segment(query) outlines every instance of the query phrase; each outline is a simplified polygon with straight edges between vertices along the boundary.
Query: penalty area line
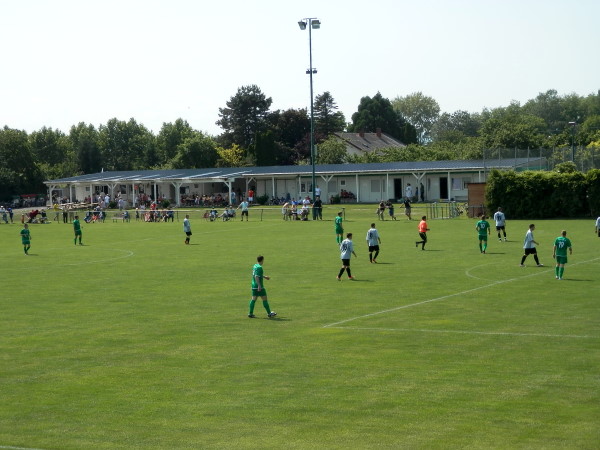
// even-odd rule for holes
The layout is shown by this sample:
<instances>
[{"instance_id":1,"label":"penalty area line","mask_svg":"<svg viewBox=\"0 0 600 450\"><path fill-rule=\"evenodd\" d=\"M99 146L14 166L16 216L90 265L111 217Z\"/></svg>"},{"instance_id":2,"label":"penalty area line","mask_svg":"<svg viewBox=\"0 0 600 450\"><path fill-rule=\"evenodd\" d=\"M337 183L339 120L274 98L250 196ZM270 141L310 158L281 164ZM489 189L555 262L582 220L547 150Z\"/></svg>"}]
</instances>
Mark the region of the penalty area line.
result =
<instances>
[{"instance_id":1,"label":"penalty area line","mask_svg":"<svg viewBox=\"0 0 600 450\"><path fill-rule=\"evenodd\" d=\"M41 450L43 449L35 448L20 447L14 446L8 446L0 445L0 449L17 450Z\"/></svg>"},{"instance_id":2,"label":"penalty area line","mask_svg":"<svg viewBox=\"0 0 600 450\"><path fill-rule=\"evenodd\" d=\"M334 328L367 331L388 331L407 332L430 333L441 333L456 334L505 336L518 337L566 338L581 339L598 339L598 336L580 335L567 335L555 334L533 333L500 332L471 331L459 330L443 330L421 329L399 328L358 327L345 326L329 326L329 328Z\"/></svg>"}]
</instances>

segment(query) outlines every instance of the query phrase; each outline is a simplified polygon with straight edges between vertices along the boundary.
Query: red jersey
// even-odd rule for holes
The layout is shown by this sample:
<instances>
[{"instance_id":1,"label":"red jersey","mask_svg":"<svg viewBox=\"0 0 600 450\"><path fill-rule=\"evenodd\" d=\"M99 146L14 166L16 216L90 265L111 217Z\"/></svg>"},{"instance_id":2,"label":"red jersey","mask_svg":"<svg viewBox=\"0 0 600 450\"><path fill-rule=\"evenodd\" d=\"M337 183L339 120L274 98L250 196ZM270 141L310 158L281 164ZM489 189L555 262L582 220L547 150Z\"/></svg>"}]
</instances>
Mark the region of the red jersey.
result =
<instances>
[{"instance_id":1,"label":"red jersey","mask_svg":"<svg viewBox=\"0 0 600 450\"><path fill-rule=\"evenodd\" d=\"M419 232L424 233L426 232L428 228L427 224L425 220L421 220L421 221L418 226L418 228Z\"/></svg>"}]
</instances>

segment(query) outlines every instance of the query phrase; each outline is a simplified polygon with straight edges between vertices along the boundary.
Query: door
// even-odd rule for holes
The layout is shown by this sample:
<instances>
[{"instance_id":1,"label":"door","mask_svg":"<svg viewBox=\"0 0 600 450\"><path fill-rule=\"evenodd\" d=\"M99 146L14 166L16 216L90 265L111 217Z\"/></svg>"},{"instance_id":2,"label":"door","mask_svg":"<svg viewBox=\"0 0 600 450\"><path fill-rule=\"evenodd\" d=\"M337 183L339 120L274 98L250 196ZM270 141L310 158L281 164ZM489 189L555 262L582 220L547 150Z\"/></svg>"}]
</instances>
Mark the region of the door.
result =
<instances>
[{"instance_id":1,"label":"door","mask_svg":"<svg viewBox=\"0 0 600 450\"><path fill-rule=\"evenodd\" d=\"M404 194L403 193L402 183L402 179L397 178L395 179L394 180L394 198L397 200L403 198Z\"/></svg>"},{"instance_id":2,"label":"door","mask_svg":"<svg viewBox=\"0 0 600 450\"><path fill-rule=\"evenodd\" d=\"M446 177L440 177L440 199L448 199L448 178Z\"/></svg>"}]
</instances>

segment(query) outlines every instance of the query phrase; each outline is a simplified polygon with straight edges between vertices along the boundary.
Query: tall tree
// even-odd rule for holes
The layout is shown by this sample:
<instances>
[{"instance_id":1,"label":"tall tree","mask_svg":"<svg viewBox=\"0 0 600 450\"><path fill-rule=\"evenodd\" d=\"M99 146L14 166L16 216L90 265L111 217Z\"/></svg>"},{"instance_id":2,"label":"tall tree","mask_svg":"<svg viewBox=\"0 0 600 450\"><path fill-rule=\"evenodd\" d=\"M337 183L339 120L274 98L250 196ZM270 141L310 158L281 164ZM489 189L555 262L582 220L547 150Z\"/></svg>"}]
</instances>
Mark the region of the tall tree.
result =
<instances>
[{"instance_id":1,"label":"tall tree","mask_svg":"<svg viewBox=\"0 0 600 450\"><path fill-rule=\"evenodd\" d=\"M29 137L32 152L37 161L40 162L56 165L64 161L68 156L70 143L63 132L59 130L54 130L51 128L43 127L41 130L32 132Z\"/></svg>"},{"instance_id":2,"label":"tall tree","mask_svg":"<svg viewBox=\"0 0 600 450\"><path fill-rule=\"evenodd\" d=\"M92 124L87 125L81 121L78 125L72 126L70 131L69 136L78 164L78 172L83 173L92 173L99 172L102 167L102 157L100 151L98 133Z\"/></svg>"},{"instance_id":3,"label":"tall tree","mask_svg":"<svg viewBox=\"0 0 600 450\"><path fill-rule=\"evenodd\" d=\"M318 164L342 164L347 161L348 155L345 143L334 136L331 136L318 145L317 158Z\"/></svg>"},{"instance_id":4,"label":"tall tree","mask_svg":"<svg viewBox=\"0 0 600 450\"><path fill-rule=\"evenodd\" d=\"M325 136L328 136L335 132L343 131L346 126L346 121L344 115L341 111L337 111L338 107L330 92L327 91L322 94L316 96L314 103L314 127L315 131Z\"/></svg>"},{"instance_id":5,"label":"tall tree","mask_svg":"<svg viewBox=\"0 0 600 450\"><path fill-rule=\"evenodd\" d=\"M143 168L144 155L147 148L152 145L154 137L150 131L144 126L139 124L132 118L127 122L118 120L113 118L99 128L99 142L102 155L103 163L108 170L131 170Z\"/></svg>"},{"instance_id":6,"label":"tall tree","mask_svg":"<svg viewBox=\"0 0 600 450\"><path fill-rule=\"evenodd\" d=\"M472 114L466 111L459 110L451 114L447 113L441 114L433 126L431 132L431 137L433 142L445 141L454 143L463 142L466 138L478 136L478 131L481 125L481 118L478 113Z\"/></svg>"},{"instance_id":7,"label":"tall tree","mask_svg":"<svg viewBox=\"0 0 600 450\"><path fill-rule=\"evenodd\" d=\"M258 133L264 131L267 125L266 119L272 102L271 97L267 98L262 92L258 86L254 85L240 87L237 92L226 104L226 108L219 108L219 115L220 119L216 122L224 131L225 136L223 138L231 144L236 143L247 150L250 146Z\"/></svg>"},{"instance_id":8,"label":"tall tree","mask_svg":"<svg viewBox=\"0 0 600 450\"><path fill-rule=\"evenodd\" d=\"M185 139L177 148L177 153L168 165L172 168L176 169L191 168L208 168L215 167L218 158L216 142L211 138L196 130L192 136Z\"/></svg>"},{"instance_id":9,"label":"tall tree","mask_svg":"<svg viewBox=\"0 0 600 450\"><path fill-rule=\"evenodd\" d=\"M245 166L245 151L236 144L234 144L229 148L217 147L217 152L218 156L217 167L241 167Z\"/></svg>"},{"instance_id":10,"label":"tall tree","mask_svg":"<svg viewBox=\"0 0 600 450\"><path fill-rule=\"evenodd\" d=\"M193 136L194 131L187 121L180 118L173 123L163 123L157 137L157 156L159 164L164 164L171 160L176 156L178 146L182 144L187 139Z\"/></svg>"},{"instance_id":11,"label":"tall tree","mask_svg":"<svg viewBox=\"0 0 600 450\"><path fill-rule=\"evenodd\" d=\"M431 97L426 96L421 92L416 92L403 97L397 97L392 103L394 110L407 120L416 130L419 143L424 144L431 140L431 131L434 124L438 118L440 111L440 107L436 100Z\"/></svg>"},{"instance_id":12,"label":"tall tree","mask_svg":"<svg viewBox=\"0 0 600 450\"><path fill-rule=\"evenodd\" d=\"M306 109L290 109L283 111L278 110L268 115L270 126L274 133L274 138L278 155L276 164L281 165L295 164L298 160L298 154L310 154L310 121Z\"/></svg>"},{"instance_id":13,"label":"tall tree","mask_svg":"<svg viewBox=\"0 0 600 450\"><path fill-rule=\"evenodd\" d=\"M497 108L491 111L486 111L486 118L480 130L480 134L482 138L484 146L490 148L518 148L522 149L531 148L538 148L541 144L546 134L546 124L542 118L523 112L518 102L512 102L510 106L501 108Z\"/></svg>"},{"instance_id":14,"label":"tall tree","mask_svg":"<svg viewBox=\"0 0 600 450\"><path fill-rule=\"evenodd\" d=\"M358 107L358 111L352 115L352 123L348 126L348 131L355 132L374 132L379 128L385 133L407 144L414 142L413 126L406 123L405 119L395 112L390 101L383 97L379 92L372 98L367 96L362 98Z\"/></svg>"},{"instance_id":15,"label":"tall tree","mask_svg":"<svg viewBox=\"0 0 600 450\"><path fill-rule=\"evenodd\" d=\"M26 193L34 193L43 192L43 176L36 163L31 147L27 133L21 130L11 129L6 126L0 130L0 161L2 161L0 169L0 198L6 199L12 195Z\"/></svg>"}]
</instances>

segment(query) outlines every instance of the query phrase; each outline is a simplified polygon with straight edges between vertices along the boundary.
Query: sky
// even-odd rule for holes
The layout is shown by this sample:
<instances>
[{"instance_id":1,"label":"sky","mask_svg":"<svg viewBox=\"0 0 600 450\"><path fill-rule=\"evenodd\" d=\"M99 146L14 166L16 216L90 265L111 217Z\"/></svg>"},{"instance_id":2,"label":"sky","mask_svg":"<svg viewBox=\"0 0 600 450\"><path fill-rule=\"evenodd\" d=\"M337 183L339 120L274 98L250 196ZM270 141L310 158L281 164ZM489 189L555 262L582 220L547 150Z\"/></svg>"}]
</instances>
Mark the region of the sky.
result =
<instances>
[{"instance_id":1,"label":"sky","mask_svg":"<svg viewBox=\"0 0 600 450\"><path fill-rule=\"evenodd\" d=\"M297 22L304 18L319 18L322 28L312 31L312 44L314 96L329 91L349 122L363 97L380 93L391 101L418 91L437 100L442 112L475 111L509 105L512 100L523 103L552 88L561 96L574 93L583 97L600 91L600 0L492 0L374 0L367 2L355 0L224 0L211 2L196 0L0 0L0 34L2 66L0 70L0 125L32 132L47 126L68 133L71 126L83 122L98 127L113 118L126 121L132 118L158 134L163 124L182 118L196 129L215 136L224 132L216 123L220 111L242 86L256 85L273 101L271 110L310 108L309 61L309 30L301 31Z\"/></svg>"}]
</instances>

